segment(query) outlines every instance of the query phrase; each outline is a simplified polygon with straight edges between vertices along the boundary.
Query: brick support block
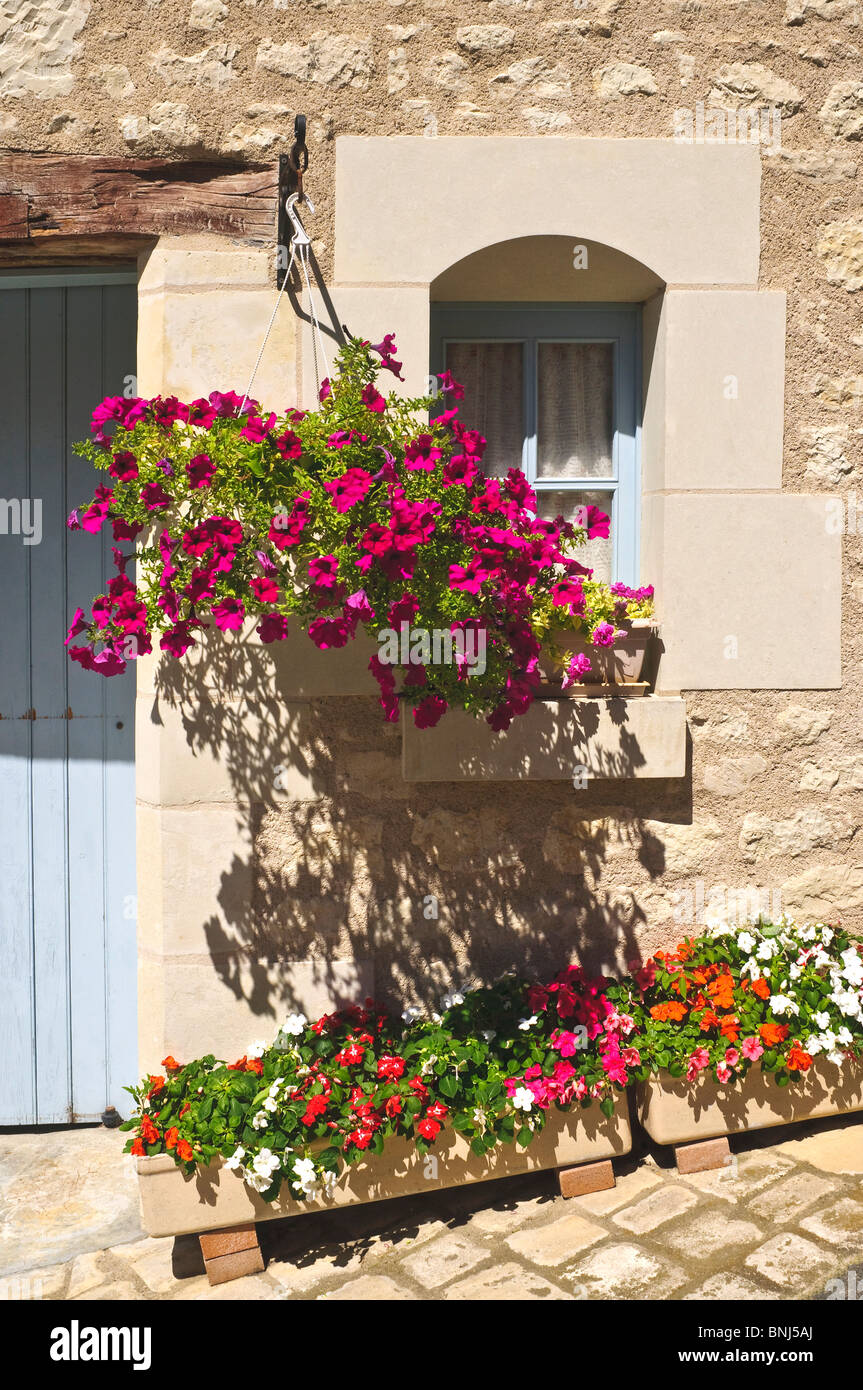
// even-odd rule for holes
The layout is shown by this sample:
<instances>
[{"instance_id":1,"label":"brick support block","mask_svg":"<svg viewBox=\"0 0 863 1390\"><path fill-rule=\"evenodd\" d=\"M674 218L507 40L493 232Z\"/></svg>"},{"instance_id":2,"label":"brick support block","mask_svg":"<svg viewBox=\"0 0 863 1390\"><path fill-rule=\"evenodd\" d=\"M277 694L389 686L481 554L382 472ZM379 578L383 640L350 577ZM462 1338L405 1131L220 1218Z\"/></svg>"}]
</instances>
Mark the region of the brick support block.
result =
<instances>
[{"instance_id":1,"label":"brick support block","mask_svg":"<svg viewBox=\"0 0 863 1390\"><path fill-rule=\"evenodd\" d=\"M200 1235L199 1240L210 1285L214 1285L263 1271L264 1265L254 1223L248 1223Z\"/></svg>"},{"instance_id":2,"label":"brick support block","mask_svg":"<svg viewBox=\"0 0 863 1390\"><path fill-rule=\"evenodd\" d=\"M675 1147L677 1169L680 1175L721 1168L728 1165L730 1158L730 1148L727 1136L723 1136L700 1142Z\"/></svg>"},{"instance_id":3,"label":"brick support block","mask_svg":"<svg viewBox=\"0 0 863 1390\"><path fill-rule=\"evenodd\" d=\"M605 1160L558 1171L561 1194L564 1198L570 1198L616 1187L616 1182L613 1167L610 1160Z\"/></svg>"}]
</instances>

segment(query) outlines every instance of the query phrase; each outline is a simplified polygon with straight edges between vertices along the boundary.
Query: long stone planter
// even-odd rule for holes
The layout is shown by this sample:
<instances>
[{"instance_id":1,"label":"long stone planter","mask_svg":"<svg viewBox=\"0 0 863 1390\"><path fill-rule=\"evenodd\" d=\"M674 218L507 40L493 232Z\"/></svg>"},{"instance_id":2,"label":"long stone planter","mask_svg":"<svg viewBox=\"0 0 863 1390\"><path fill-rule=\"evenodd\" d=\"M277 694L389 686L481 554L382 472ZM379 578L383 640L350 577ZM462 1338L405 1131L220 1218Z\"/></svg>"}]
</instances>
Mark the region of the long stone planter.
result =
<instances>
[{"instance_id":1,"label":"long stone planter","mask_svg":"<svg viewBox=\"0 0 863 1390\"><path fill-rule=\"evenodd\" d=\"M763 1072L756 1063L741 1084L722 1087L703 1073L695 1084L663 1074L635 1086L635 1114L650 1137L660 1145L679 1145L752 1130L863 1110L863 1064L840 1069L820 1057L799 1082L778 1088L772 1075Z\"/></svg>"},{"instance_id":2,"label":"long stone planter","mask_svg":"<svg viewBox=\"0 0 863 1390\"><path fill-rule=\"evenodd\" d=\"M208 1231L324 1210L359 1202L370 1202L528 1172L567 1167L625 1155L632 1149L627 1096L621 1093L612 1116L606 1119L597 1105L567 1113L553 1111L543 1131L525 1151L513 1145L500 1145L489 1155L478 1159L463 1136L450 1129L440 1136L428 1159L418 1155L412 1143L402 1138L389 1140L384 1153L345 1170L331 1200L297 1201L284 1188L276 1202L267 1203L219 1160L187 1178L168 1154L136 1159L144 1230L155 1237Z\"/></svg>"}]
</instances>

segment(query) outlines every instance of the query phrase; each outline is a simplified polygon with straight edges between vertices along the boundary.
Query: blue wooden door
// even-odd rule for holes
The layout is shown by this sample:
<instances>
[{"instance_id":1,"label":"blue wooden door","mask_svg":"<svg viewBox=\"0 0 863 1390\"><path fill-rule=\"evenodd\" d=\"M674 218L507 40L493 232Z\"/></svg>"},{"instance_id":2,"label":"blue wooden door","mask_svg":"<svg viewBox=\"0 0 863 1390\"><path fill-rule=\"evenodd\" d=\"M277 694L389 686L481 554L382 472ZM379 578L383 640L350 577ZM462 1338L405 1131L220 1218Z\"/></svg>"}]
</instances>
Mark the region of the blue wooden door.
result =
<instances>
[{"instance_id":1,"label":"blue wooden door","mask_svg":"<svg viewBox=\"0 0 863 1390\"><path fill-rule=\"evenodd\" d=\"M89 412L107 394L120 394L135 371L136 295L133 273L108 271L0 276L0 791L0 1124L45 1124L97 1119L108 1103L123 1111L122 1085L136 1076L136 994L134 808L134 672L107 680L68 661L63 642L73 611L104 591L111 570L110 539L66 530L65 518L103 480L70 447L89 434Z\"/></svg>"}]
</instances>

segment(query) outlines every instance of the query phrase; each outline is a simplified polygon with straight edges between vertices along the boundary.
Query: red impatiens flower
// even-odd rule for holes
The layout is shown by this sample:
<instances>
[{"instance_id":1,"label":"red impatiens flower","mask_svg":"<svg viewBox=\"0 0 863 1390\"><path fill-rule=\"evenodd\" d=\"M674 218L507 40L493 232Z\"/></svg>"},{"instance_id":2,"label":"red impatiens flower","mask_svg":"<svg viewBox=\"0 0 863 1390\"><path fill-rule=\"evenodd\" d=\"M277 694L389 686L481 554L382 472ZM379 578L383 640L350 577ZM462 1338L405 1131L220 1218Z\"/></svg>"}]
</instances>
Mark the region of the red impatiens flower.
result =
<instances>
[{"instance_id":1,"label":"red impatiens flower","mask_svg":"<svg viewBox=\"0 0 863 1390\"><path fill-rule=\"evenodd\" d=\"M130 1152L133 1156L146 1156L146 1149L141 1138L136 1138L133 1143Z\"/></svg>"},{"instance_id":2,"label":"red impatiens flower","mask_svg":"<svg viewBox=\"0 0 863 1390\"><path fill-rule=\"evenodd\" d=\"M172 1127L165 1132L165 1148L170 1151L177 1146L179 1138L179 1132L177 1127Z\"/></svg>"},{"instance_id":3,"label":"red impatiens flower","mask_svg":"<svg viewBox=\"0 0 863 1390\"><path fill-rule=\"evenodd\" d=\"M442 1121L448 1113L447 1107L438 1101L427 1107L426 1115L438 1121Z\"/></svg>"},{"instance_id":4,"label":"red impatiens flower","mask_svg":"<svg viewBox=\"0 0 863 1390\"><path fill-rule=\"evenodd\" d=\"M180 1064L175 1060L173 1056L169 1054L166 1058L162 1060L161 1065L168 1071L173 1071L180 1070Z\"/></svg>"},{"instance_id":5,"label":"red impatiens flower","mask_svg":"<svg viewBox=\"0 0 863 1390\"><path fill-rule=\"evenodd\" d=\"M327 1108L327 1098L323 1094L320 1094L309 1097L305 1112L301 1118L303 1124L308 1126L314 1123L318 1117L324 1114Z\"/></svg>"},{"instance_id":6,"label":"red impatiens flower","mask_svg":"<svg viewBox=\"0 0 863 1390\"><path fill-rule=\"evenodd\" d=\"M394 1080L402 1076L405 1068L405 1063L404 1059L398 1056L386 1054L380 1057L378 1061L377 1074L379 1078Z\"/></svg>"},{"instance_id":7,"label":"red impatiens flower","mask_svg":"<svg viewBox=\"0 0 863 1390\"><path fill-rule=\"evenodd\" d=\"M157 1143L160 1137L157 1129L150 1118L146 1115L142 1117L140 1128L140 1137L148 1144Z\"/></svg>"},{"instance_id":8,"label":"red impatiens flower","mask_svg":"<svg viewBox=\"0 0 863 1390\"><path fill-rule=\"evenodd\" d=\"M355 1043L351 1043L350 1045L335 1055L334 1062L340 1066L345 1066L356 1065L362 1062L365 1051L363 1047Z\"/></svg>"},{"instance_id":9,"label":"red impatiens flower","mask_svg":"<svg viewBox=\"0 0 863 1390\"><path fill-rule=\"evenodd\" d=\"M434 1141L442 1126L435 1120L427 1117L420 1121L417 1127L418 1133L424 1138L430 1141Z\"/></svg>"}]
</instances>

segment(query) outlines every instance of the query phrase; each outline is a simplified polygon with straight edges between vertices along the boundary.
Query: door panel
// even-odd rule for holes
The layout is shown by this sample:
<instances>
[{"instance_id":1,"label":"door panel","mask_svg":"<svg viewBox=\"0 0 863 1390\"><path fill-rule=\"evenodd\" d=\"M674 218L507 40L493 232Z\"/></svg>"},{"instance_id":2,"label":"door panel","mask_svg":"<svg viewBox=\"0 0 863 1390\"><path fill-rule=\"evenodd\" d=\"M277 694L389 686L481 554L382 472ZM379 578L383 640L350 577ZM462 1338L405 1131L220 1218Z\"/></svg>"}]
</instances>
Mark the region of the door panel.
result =
<instances>
[{"instance_id":1,"label":"door panel","mask_svg":"<svg viewBox=\"0 0 863 1390\"><path fill-rule=\"evenodd\" d=\"M62 642L73 612L103 590L112 571L109 533L102 539L65 529L70 509L88 498L99 478L89 464L71 453L71 443L88 436L90 411L105 394L120 394L135 369L136 293L133 274L0 277L0 373L9 390L0 422L0 493L4 499L41 500L41 541L26 546L22 534L0 534L0 836L5 870L0 879L0 1046L7 1063L0 1071L0 1124L54 1123L97 1118L108 1103L122 1108L122 1086L135 1076L134 671L108 681L69 662Z\"/></svg>"}]
</instances>

